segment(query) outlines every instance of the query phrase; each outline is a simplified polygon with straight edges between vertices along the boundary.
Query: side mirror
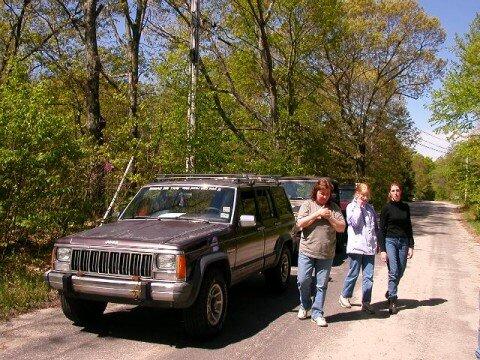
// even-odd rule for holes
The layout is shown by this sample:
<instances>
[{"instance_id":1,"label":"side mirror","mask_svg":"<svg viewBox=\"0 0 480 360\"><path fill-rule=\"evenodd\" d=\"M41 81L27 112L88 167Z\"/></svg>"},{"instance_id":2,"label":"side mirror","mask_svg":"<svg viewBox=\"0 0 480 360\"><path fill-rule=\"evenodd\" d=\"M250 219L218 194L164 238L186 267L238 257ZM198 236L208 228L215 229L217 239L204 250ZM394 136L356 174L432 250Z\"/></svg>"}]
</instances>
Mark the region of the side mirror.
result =
<instances>
[{"instance_id":1,"label":"side mirror","mask_svg":"<svg viewBox=\"0 0 480 360\"><path fill-rule=\"evenodd\" d=\"M256 222L255 217L254 215L241 215L240 218L239 222L241 227L252 227L256 226Z\"/></svg>"}]
</instances>

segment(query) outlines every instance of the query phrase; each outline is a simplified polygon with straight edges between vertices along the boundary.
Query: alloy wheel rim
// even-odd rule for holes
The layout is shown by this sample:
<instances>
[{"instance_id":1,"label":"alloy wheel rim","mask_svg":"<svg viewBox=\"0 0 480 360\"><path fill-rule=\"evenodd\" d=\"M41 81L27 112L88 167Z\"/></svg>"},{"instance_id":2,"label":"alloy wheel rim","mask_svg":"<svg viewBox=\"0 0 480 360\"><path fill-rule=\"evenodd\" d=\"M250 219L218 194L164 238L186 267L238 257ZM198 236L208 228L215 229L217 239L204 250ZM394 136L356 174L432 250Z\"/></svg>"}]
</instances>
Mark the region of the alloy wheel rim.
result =
<instances>
[{"instance_id":1,"label":"alloy wheel rim","mask_svg":"<svg viewBox=\"0 0 480 360\"><path fill-rule=\"evenodd\" d=\"M210 288L207 299L207 319L210 325L214 326L219 323L222 315L224 304L224 297L221 286L218 283L214 283Z\"/></svg>"}]
</instances>

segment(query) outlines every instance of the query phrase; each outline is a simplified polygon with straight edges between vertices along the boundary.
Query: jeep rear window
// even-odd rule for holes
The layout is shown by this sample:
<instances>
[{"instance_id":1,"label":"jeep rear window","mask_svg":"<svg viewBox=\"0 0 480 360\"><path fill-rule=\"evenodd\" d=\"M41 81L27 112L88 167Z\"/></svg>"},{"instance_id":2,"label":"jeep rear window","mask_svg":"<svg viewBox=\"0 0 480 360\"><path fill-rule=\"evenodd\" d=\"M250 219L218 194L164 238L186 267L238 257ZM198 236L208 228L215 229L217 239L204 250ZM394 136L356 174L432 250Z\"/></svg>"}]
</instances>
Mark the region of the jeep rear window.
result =
<instances>
[{"instance_id":1,"label":"jeep rear window","mask_svg":"<svg viewBox=\"0 0 480 360\"><path fill-rule=\"evenodd\" d=\"M142 189L135 197L125 210L121 219L183 219L218 222L229 222L233 211L234 189L221 187L209 186L204 187L200 186L156 186Z\"/></svg>"}]
</instances>

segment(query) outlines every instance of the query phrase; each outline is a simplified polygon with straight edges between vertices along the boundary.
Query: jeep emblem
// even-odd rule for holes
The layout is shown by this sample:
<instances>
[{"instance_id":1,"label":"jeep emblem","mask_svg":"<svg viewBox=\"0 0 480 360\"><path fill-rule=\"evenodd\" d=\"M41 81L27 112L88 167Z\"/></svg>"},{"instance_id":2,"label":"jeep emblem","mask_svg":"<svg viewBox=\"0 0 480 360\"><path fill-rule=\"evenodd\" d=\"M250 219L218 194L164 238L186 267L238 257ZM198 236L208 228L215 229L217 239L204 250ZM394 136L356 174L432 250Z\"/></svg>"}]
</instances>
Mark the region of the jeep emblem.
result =
<instances>
[{"instance_id":1,"label":"jeep emblem","mask_svg":"<svg viewBox=\"0 0 480 360\"><path fill-rule=\"evenodd\" d=\"M118 245L118 241L112 240L107 240L106 242L105 240L105 245Z\"/></svg>"}]
</instances>

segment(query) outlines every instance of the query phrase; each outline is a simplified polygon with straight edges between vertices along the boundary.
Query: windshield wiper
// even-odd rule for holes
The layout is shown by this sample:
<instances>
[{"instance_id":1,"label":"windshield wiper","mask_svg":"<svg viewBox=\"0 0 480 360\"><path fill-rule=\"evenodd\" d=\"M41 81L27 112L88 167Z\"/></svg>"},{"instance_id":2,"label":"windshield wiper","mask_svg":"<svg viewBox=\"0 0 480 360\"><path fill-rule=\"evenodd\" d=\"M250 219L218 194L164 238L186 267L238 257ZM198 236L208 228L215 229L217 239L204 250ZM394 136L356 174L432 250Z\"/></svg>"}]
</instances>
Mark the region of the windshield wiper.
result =
<instances>
[{"instance_id":1,"label":"windshield wiper","mask_svg":"<svg viewBox=\"0 0 480 360\"><path fill-rule=\"evenodd\" d=\"M210 221L206 219L199 218L193 217L188 217L182 216L175 219L177 219L185 220L194 221L205 223L210 223Z\"/></svg>"}]
</instances>

